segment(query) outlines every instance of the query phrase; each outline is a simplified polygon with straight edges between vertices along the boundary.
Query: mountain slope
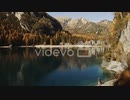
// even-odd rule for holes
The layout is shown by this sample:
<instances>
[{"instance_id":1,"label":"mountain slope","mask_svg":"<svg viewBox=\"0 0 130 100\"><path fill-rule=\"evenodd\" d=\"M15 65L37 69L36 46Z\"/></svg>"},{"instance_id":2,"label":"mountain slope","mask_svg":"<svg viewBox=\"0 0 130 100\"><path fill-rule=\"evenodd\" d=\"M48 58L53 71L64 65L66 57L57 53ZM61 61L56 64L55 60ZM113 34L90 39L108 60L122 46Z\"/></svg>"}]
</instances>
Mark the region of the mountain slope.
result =
<instances>
[{"instance_id":1,"label":"mountain slope","mask_svg":"<svg viewBox=\"0 0 130 100\"><path fill-rule=\"evenodd\" d=\"M48 14L44 12L24 12L21 16L20 22L23 27L25 27L23 28L29 31L29 32L33 31L34 32L41 33L50 34L54 34L56 31L61 30L62 30L62 28L60 24L56 19L52 17Z\"/></svg>"},{"instance_id":2,"label":"mountain slope","mask_svg":"<svg viewBox=\"0 0 130 100\"><path fill-rule=\"evenodd\" d=\"M94 33L94 34L98 32L98 33L103 34L105 34L109 32L109 27L112 23L111 21L105 20L100 21L102 22L95 23L84 18L73 19L68 17L59 17L57 18L56 18L61 24L64 30L71 31L69 32L76 33L85 33L83 34L90 33Z\"/></svg>"},{"instance_id":3,"label":"mountain slope","mask_svg":"<svg viewBox=\"0 0 130 100\"><path fill-rule=\"evenodd\" d=\"M48 34L48 38L53 35L54 36L56 32L63 30L61 25L56 19L52 17L48 14L44 12L0 12L0 45L10 45L10 44L15 46L22 45L43 44L43 42L48 42L47 37Z\"/></svg>"}]
</instances>

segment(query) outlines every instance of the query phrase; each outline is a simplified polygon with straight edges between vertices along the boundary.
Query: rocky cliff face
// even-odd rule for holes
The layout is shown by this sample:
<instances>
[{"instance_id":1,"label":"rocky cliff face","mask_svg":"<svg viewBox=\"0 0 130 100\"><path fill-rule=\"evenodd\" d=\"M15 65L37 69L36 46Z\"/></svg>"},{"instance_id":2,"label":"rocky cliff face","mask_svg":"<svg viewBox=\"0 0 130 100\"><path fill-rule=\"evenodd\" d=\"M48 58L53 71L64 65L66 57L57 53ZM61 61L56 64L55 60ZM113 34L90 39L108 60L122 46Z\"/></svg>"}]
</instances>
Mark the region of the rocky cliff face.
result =
<instances>
[{"instance_id":1,"label":"rocky cliff face","mask_svg":"<svg viewBox=\"0 0 130 100\"><path fill-rule=\"evenodd\" d=\"M118 42L116 45L113 46L115 47L111 47L111 51L107 54L104 57L103 62L101 66L106 68L107 69L112 70L118 73L120 73L129 66L128 61L129 63L128 58L129 58L128 55L130 52L130 23L129 16L128 14L124 14L123 12L122 15L120 15L121 13L116 13L115 15L114 24L115 22L114 27L115 28L112 28L117 30L113 30L115 34L111 36L114 37L114 36L116 37L112 40L115 41L117 38ZM123 13L124 15L123 17ZM111 43L113 44L115 43Z\"/></svg>"},{"instance_id":2,"label":"rocky cliff face","mask_svg":"<svg viewBox=\"0 0 130 100\"><path fill-rule=\"evenodd\" d=\"M103 62L101 65L101 66L106 68L106 69L114 71L118 73L120 73L124 71L124 69L125 69L130 66L128 66L129 60L128 62L129 57L128 56L130 52L130 21L128 21L125 28L124 29L120 31L119 41L117 45L118 45L116 49L107 55L104 55L107 57L104 57ZM108 59L109 56L109 61Z\"/></svg>"},{"instance_id":3,"label":"rocky cliff face","mask_svg":"<svg viewBox=\"0 0 130 100\"><path fill-rule=\"evenodd\" d=\"M119 39L119 42L122 43L123 49L126 54L130 53L130 21L128 21L126 28L121 31L121 35Z\"/></svg>"},{"instance_id":4,"label":"rocky cliff face","mask_svg":"<svg viewBox=\"0 0 130 100\"><path fill-rule=\"evenodd\" d=\"M114 86L130 86L130 73L129 75L130 71L130 13L128 12L119 12L115 13L115 23L116 23L114 27L115 28L117 33L114 35L112 36L118 36L118 39L117 37L118 43L114 46L116 47L110 47L115 49L111 49L111 51L102 58L104 58L101 66L109 70L115 71L115 72L119 74L119 76L117 80L114 84Z\"/></svg>"}]
</instances>

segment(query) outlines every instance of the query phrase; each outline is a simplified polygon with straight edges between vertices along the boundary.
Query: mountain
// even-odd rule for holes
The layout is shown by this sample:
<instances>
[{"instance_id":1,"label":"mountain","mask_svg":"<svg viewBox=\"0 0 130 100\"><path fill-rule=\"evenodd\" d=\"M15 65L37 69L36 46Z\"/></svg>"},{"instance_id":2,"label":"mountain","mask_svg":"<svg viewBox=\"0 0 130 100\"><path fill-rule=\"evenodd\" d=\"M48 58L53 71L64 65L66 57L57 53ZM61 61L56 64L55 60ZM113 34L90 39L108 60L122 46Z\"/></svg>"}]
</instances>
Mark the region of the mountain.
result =
<instances>
[{"instance_id":1,"label":"mountain","mask_svg":"<svg viewBox=\"0 0 130 100\"><path fill-rule=\"evenodd\" d=\"M101 21L96 23L99 25L104 26L108 28L108 29L111 28L113 22L106 19L105 20L101 20Z\"/></svg>"},{"instance_id":2,"label":"mountain","mask_svg":"<svg viewBox=\"0 0 130 100\"><path fill-rule=\"evenodd\" d=\"M52 17L48 14L45 12L3 12L5 13L7 17L5 18L9 19L7 18L12 15L16 20L16 18L18 19L18 23L19 23L21 28L26 31L29 32L33 32L47 34L54 34L56 31L61 30L62 30L62 26L60 24L56 19ZM15 20L14 21L15 23ZM13 25L13 22L12 23Z\"/></svg>"},{"instance_id":3,"label":"mountain","mask_svg":"<svg viewBox=\"0 0 130 100\"><path fill-rule=\"evenodd\" d=\"M57 32L61 32L62 31L62 27L60 23L56 19L52 17L48 14L45 12L0 12L0 46L10 45L13 46L27 45L44 44L50 44L50 38L56 34Z\"/></svg>"},{"instance_id":4,"label":"mountain","mask_svg":"<svg viewBox=\"0 0 130 100\"><path fill-rule=\"evenodd\" d=\"M57 18L61 25L65 27L66 26L68 22L72 20L72 18L63 16L64 17L59 17Z\"/></svg>"},{"instance_id":5,"label":"mountain","mask_svg":"<svg viewBox=\"0 0 130 100\"><path fill-rule=\"evenodd\" d=\"M56 18L61 24L64 30L71 31L69 32L76 33L85 33L83 34L88 33L97 33L97 32L102 34L110 32L109 31L109 27L112 23L112 21L107 20L103 20L100 22L96 23L91 21L84 18L73 19L69 17L60 17Z\"/></svg>"}]
</instances>

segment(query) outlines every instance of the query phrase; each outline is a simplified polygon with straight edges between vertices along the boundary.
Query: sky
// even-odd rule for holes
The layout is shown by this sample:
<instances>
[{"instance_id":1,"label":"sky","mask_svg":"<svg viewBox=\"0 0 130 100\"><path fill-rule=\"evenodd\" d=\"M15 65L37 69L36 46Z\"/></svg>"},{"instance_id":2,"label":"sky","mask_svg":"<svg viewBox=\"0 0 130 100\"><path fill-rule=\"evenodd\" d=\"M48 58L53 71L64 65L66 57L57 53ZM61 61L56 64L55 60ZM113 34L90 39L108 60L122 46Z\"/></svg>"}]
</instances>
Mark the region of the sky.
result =
<instances>
[{"instance_id":1,"label":"sky","mask_svg":"<svg viewBox=\"0 0 130 100\"><path fill-rule=\"evenodd\" d=\"M63 16L70 17L73 19L79 18L83 17L81 18L85 18L89 20L94 22L98 22L102 20L107 19L111 21L112 21L114 16L113 13L114 12L46 12L49 14L54 17L59 17Z\"/></svg>"}]
</instances>

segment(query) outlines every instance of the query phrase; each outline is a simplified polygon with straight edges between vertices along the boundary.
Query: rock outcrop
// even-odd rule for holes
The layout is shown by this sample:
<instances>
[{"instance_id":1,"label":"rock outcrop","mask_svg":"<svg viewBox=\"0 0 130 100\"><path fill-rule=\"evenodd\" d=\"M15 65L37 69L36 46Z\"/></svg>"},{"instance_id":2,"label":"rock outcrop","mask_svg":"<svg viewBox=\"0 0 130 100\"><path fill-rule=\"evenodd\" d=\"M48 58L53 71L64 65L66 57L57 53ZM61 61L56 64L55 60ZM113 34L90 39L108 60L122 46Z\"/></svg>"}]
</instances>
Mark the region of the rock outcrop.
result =
<instances>
[{"instance_id":1,"label":"rock outcrop","mask_svg":"<svg viewBox=\"0 0 130 100\"><path fill-rule=\"evenodd\" d=\"M103 86L113 86L115 81L117 80L115 79L108 81L100 85Z\"/></svg>"},{"instance_id":2,"label":"rock outcrop","mask_svg":"<svg viewBox=\"0 0 130 100\"><path fill-rule=\"evenodd\" d=\"M123 47L123 49L126 54L130 53L130 21L128 21L128 23L125 29L123 31L122 29L121 35L119 41L120 42L124 45L122 45Z\"/></svg>"},{"instance_id":3,"label":"rock outcrop","mask_svg":"<svg viewBox=\"0 0 130 100\"><path fill-rule=\"evenodd\" d=\"M101 66L102 66L108 70L115 71L113 72L119 73L123 72L125 68L126 69L128 66L120 62L114 61L106 62L104 61Z\"/></svg>"}]
</instances>

